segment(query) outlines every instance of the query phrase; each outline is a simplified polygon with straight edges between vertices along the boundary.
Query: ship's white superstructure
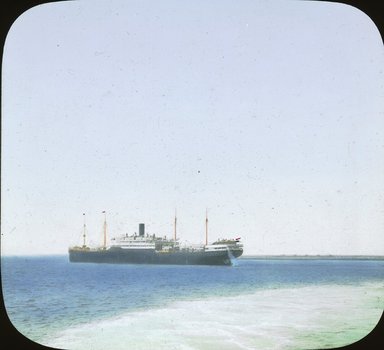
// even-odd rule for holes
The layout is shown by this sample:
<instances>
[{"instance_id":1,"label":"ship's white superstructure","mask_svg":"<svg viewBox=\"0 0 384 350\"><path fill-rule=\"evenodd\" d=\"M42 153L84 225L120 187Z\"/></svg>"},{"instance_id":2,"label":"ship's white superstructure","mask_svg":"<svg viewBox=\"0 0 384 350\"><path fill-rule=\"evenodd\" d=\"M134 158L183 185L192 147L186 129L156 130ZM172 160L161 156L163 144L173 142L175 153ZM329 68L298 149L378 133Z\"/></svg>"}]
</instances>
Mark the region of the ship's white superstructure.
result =
<instances>
[{"instance_id":1,"label":"ship's white superstructure","mask_svg":"<svg viewBox=\"0 0 384 350\"><path fill-rule=\"evenodd\" d=\"M124 237L112 238L111 240L110 247L119 247L123 249L150 249L155 250L156 245L154 241L146 239L146 238L138 236L122 236Z\"/></svg>"}]
</instances>

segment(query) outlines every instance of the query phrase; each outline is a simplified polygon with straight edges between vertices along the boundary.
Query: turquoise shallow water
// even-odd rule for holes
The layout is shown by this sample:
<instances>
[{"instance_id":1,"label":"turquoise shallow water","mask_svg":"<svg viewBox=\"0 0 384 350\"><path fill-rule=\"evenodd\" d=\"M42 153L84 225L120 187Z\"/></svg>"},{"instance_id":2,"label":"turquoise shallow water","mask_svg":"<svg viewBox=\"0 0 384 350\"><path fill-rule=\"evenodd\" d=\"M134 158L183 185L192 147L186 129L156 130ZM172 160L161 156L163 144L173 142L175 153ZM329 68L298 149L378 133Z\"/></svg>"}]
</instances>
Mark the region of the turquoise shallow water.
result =
<instances>
[{"instance_id":1,"label":"turquoise shallow water","mask_svg":"<svg viewBox=\"0 0 384 350\"><path fill-rule=\"evenodd\" d=\"M2 280L4 299L9 317L18 330L29 338L45 345L70 349L218 349L301 349L334 347L349 344L358 340L370 332L378 321L384 308L384 260L239 260L233 267L199 266L105 265L101 264L70 264L66 256L53 257L2 257Z\"/></svg>"}]
</instances>

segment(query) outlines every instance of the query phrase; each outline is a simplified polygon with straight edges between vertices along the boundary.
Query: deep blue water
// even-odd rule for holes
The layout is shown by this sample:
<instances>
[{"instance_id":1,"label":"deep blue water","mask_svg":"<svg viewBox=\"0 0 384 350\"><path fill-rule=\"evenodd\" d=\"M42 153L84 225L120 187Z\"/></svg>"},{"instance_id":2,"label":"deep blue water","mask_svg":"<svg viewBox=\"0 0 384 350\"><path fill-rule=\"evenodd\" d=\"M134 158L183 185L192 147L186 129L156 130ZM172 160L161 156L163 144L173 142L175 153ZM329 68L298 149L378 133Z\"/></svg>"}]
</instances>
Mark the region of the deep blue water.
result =
<instances>
[{"instance_id":1,"label":"deep blue water","mask_svg":"<svg viewBox=\"0 0 384 350\"><path fill-rule=\"evenodd\" d=\"M384 261L377 260L238 260L233 267L210 266L170 266L93 264L69 263L67 256L54 257L2 257L1 264L3 294L8 315L16 327L26 335L37 341L66 328L112 317L130 312L164 307L176 301L202 300L209 297L227 297L243 295L259 290L270 290L282 288L294 288L302 286L337 285L353 285L369 282L384 282Z\"/></svg>"}]
</instances>

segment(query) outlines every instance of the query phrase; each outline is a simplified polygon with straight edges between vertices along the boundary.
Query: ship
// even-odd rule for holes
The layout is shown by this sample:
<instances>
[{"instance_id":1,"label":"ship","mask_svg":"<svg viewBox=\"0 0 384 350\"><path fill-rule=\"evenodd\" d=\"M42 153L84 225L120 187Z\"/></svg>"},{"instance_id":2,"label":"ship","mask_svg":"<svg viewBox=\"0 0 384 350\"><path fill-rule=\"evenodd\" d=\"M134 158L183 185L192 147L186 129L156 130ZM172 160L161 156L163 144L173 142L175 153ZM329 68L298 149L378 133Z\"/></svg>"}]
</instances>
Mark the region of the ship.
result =
<instances>
[{"instance_id":1,"label":"ship","mask_svg":"<svg viewBox=\"0 0 384 350\"><path fill-rule=\"evenodd\" d=\"M151 234L145 233L145 223L139 223L139 234L135 233L130 235L126 234L111 238L110 242L107 246L106 232L107 228L106 215L104 216L103 243L101 247L89 247L86 243L86 231L85 215L84 213L83 238L83 244L80 246L69 247L69 261L75 263L98 263L121 264L151 264L174 265L222 265L231 266L235 260L243 254L243 245L240 237L229 239L220 239L208 245L208 218L206 215L206 240L205 244L189 245L185 244L181 244L176 235L176 224L177 220L175 215L173 238L162 237Z\"/></svg>"}]
</instances>

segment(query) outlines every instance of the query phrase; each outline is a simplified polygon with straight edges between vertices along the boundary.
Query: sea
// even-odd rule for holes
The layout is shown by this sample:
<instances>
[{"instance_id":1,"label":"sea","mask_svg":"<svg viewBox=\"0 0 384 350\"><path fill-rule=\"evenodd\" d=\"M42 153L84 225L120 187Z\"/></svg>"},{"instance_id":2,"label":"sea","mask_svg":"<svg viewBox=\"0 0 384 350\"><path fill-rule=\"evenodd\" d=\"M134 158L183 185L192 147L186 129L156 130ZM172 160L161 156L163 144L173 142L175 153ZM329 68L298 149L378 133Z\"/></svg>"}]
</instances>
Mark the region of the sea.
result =
<instances>
[{"instance_id":1,"label":"sea","mask_svg":"<svg viewBox=\"0 0 384 350\"><path fill-rule=\"evenodd\" d=\"M70 263L67 256L3 257L1 261L2 292L7 313L13 325L26 337L40 344L59 349L99 350L140 349L295 349L328 349L351 344L366 336L377 324L384 310L384 260L296 259L261 259L255 258L237 259L232 266L197 266L123 265L80 263Z\"/></svg>"}]
</instances>

